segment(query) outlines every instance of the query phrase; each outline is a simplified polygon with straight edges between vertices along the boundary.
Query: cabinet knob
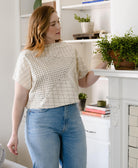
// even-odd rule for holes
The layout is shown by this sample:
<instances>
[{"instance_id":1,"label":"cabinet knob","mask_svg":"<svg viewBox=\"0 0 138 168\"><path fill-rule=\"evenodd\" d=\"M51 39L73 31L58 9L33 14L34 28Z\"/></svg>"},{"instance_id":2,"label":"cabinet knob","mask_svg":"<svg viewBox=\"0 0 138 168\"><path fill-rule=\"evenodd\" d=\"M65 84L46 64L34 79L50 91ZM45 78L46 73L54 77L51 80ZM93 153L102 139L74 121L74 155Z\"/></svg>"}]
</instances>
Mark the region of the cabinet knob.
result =
<instances>
[{"instance_id":1,"label":"cabinet knob","mask_svg":"<svg viewBox=\"0 0 138 168\"><path fill-rule=\"evenodd\" d=\"M94 131L84 130L89 133L97 133Z\"/></svg>"}]
</instances>

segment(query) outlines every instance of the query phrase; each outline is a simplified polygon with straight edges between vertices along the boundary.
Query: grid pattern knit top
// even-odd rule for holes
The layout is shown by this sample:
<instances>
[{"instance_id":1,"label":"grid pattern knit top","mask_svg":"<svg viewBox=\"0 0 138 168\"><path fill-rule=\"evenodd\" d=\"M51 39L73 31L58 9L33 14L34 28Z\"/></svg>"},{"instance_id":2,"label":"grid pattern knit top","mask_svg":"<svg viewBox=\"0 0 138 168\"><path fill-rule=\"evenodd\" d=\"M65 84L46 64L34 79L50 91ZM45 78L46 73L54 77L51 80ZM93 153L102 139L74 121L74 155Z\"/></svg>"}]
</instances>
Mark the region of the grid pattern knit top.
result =
<instances>
[{"instance_id":1,"label":"grid pattern knit top","mask_svg":"<svg viewBox=\"0 0 138 168\"><path fill-rule=\"evenodd\" d=\"M29 90L29 95L27 104L25 108L32 109L52 108L72 104L78 102L78 79L83 78L88 72L87 68L80 57L78 55L75 49L71 45L64 42L57 42L59 43L54 43L46 45L44 51L41 56L35 57L37 51L25 50L21 51L17 61L13 78L18 83L25 88Z\"/></svg>"}]
</instances>

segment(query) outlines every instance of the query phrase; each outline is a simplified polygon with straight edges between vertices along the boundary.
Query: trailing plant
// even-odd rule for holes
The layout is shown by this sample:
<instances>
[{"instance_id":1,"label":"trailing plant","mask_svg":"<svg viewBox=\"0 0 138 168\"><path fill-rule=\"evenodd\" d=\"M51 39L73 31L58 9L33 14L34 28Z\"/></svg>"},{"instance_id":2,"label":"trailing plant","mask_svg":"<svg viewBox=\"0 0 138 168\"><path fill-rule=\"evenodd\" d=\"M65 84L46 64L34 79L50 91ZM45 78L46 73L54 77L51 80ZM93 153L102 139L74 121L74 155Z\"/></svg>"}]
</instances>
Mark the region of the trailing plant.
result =
<instances>
[{"instance_id":1,"label":"trailing plant","mask_svg":"<svg viewBox=\"0 0 138 168\"><path fill-rule=\"evenodd\" d=\"M122 62L124 60L131 62L133 62L135 65L138 64L138 36L134 35L134 34L131 28L127 33L124 34L124 36L111 36L110 38L106 36L101 38L102 39L97 42L97 46L100 48L97 51L97 52L102 54L103 61L107 61L109 65L110 65L113 59L112 59L110 54L112 50L113 51L115 56L118 56L118 63Z\"/></svg>"},{"instance_id":2,"label":"trailing plant","mask_svg":"<svg viewBox=\"0 0 138 168\"><path fill-rule=\"evenodd\" d=\"M87 94L85 93L79 93L79 96L78 96L80 100L87 99Z\"/></svg>"},{"instance_id":3,"label":"trailing plant","mask_svg":"<svg viewBox=\"0 0 138 168\"><path fill-rule=\"evenodd\" d=\"M90 16L88 16L88 13L86 17L86 18L78 16L77 14L74 14L74 19L79 21L80 22L90 22Z\"/></svg>"}]
</instances>

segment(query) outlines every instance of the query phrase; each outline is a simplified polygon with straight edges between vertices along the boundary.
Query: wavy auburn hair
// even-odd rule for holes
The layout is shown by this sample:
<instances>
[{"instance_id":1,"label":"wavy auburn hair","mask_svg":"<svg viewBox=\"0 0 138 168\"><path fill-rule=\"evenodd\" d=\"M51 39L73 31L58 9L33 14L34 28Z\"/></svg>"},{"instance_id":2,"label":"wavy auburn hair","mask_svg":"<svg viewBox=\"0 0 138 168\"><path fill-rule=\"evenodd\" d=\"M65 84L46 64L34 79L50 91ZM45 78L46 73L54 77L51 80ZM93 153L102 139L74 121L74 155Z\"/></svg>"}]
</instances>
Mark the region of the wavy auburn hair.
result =
<instances>
[{"instance_id":1,"label":"wavy auburn hair","mask_svg":"<svg viewBox=\"0 0 138 168\"><path fill-rule=\"evenodd\" d=\"M52 13L56 12L54 8L50 6L42 6L38 8L37 8L32 14L29 20L28 37L27 43L24 49L34 50L38 51L36 57L40 56L44 50L46 37L46 33L49 27L50 21L50 17Z\"/></svg>"}]
</instances>

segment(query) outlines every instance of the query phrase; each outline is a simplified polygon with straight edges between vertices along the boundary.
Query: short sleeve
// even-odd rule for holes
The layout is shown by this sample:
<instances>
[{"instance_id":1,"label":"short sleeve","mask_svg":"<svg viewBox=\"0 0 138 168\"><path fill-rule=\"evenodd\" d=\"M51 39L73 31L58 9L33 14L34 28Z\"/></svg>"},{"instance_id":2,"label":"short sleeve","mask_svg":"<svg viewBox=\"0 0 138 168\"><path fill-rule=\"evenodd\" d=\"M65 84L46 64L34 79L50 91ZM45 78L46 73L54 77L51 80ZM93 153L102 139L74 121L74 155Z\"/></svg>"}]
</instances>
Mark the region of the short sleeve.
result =
<instances>
[{"instance_id":1,"label":"short sleeve","mask_svg":"<svg viewBox=\"0 0 138 168\"><path fill-rule=\"evenodd\" d=\"M17 60L16 66L15 69L13 76L13 79L17 82L22 86L27 89L30 90L31 86L31 79L32 81L31 76L31 72L29 64L26 57L25 56L24 52L21 52Z\"/></svg>"},{"instance_id":2,"label":"short sleeve","mask_svg":"<svg viewBox=\"0 0 138 168\"><path fill-rule=\"evenodd\" d=\"M76 49L75 51L77 62L77 69L78 75L78 79L80 79L86 76L86 75L89 71L89 70L85 64L82 58L78 53Z\"/></svg>"}]
</instances>

